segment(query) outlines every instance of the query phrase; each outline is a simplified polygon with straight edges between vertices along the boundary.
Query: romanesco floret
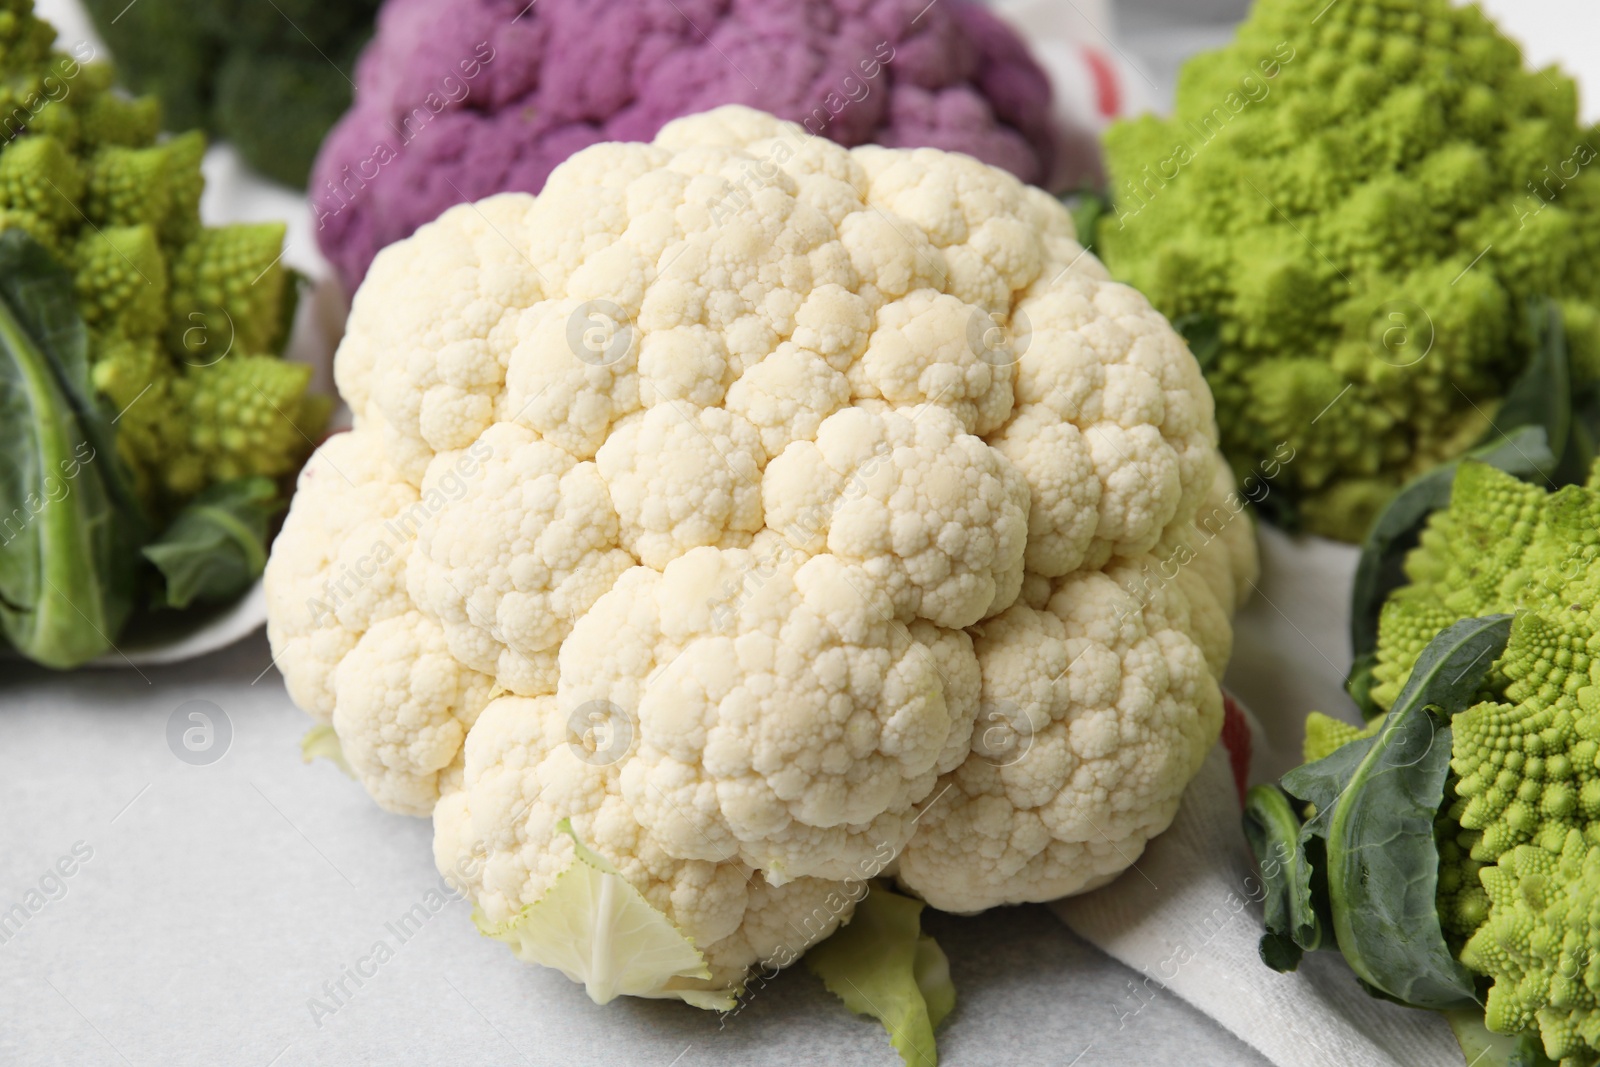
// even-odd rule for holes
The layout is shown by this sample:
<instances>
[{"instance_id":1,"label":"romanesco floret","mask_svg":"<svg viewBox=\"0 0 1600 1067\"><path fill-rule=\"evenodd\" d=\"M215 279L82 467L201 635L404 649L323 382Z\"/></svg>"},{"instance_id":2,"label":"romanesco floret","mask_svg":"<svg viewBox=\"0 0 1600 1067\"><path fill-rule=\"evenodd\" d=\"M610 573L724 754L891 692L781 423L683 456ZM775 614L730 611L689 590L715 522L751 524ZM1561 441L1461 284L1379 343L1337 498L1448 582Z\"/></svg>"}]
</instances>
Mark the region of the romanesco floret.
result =
<instances>
[{"instance_id":1,"label":"romanesco floret","mask_svg":"<svg viewBox=\"0 0 1600 1067\"><path fill-rule=\"evenodd\" d=\"M312 368L266 356L235 356L189 371L185 377L192 389L187 414L190 451L204 458L207 484L254 475L277 474L275 457L294 454L308 446L308 434L317 432L328 413L323 400L306 392Z\"/></svg>"},{"instance_id":2,"label":"romanesco floret","mask_svg":"<svg viewBox=\"0 0 1600 1067\"><path fill-rule=\"evenodd\" d=\"M1577 374L1600 376L1600 183L1573 179L1595 158L1600 139L1577 125L1575 85L1557 72L1523 70L1519 51L1474 7L1457 9L1445 0L1260 0L1230 46L1190 61L1182 72L1172 119L1148 116L1112 128L1106 142L1117 218L1101 222L1100 247L1106 263L1176 321L1215 319L1220 345L1208 369L1226 451L1239 469L1251 469L1285 440L1298 450L1278 480L1311 531L1357 541L1403 481L1467 450L1487 430L1498 398L1526 363L1532 341L1520 323L1526 301L1546 295L1563 301Z\"/></svg>"},{"instance_id":3,"label":"romanesco floret","mask_svg":"<svg viewBox=\"0 0 1600 1067\"><path fill-rule=\"evenodd\" d=\"M1303 744L1303 760L1308 763L1323 759L1348 743L1375 735L1384 723L1381 718L1374 720L1365 727L1358 727L1313 710L1308 714L1305 724L1305 736Z\"/></svg>"},{"instance_id":4,"label":"romanesco floret","mask_svg":"<svg viewBox=\"0 0 1600 1067\"><path fill-rule=\"evenodd\" d=\"M278 338L287 278L281 271L266 270L263 265L274 263L282 251L283 227L276 224L256 224L204 230L177 252L172 261L171 305L175 328L181 329L176 341L192 354L209 344L201 335L215 335L231 339L234 346L251 352L270 347ZM193 326L204 318L207 328L197 332Z\"/></svg>"},{"instance_id":5,"label":"romanesco floret","mask_svg":"<svg viewBox=\"0 0 1600 1067\"><path fill-rule=\"evenodd\" d=\"M1600 852L1577 829L1567 832L1557 852L1531 845L1519 846L1481 874L1491 905L1489 918L1462 950L1463 963L1495 978L1486 1003L1486 1024L1497 1032L1514 1033L1537 1025L1547 1055L1565 1067L1593 1067L1600 1059L1600 1012L1595 990L1600 989Z\"/></svg>"},{"instance_id":6,"label":"romanesco floret","mask_svg":"<svg viewBox=\"0 0 1600 1067\"><path fill-rule=\"evenodd\" d=\"M0 223L26 230L72 272L81 315L90 330L91 381L116 417L117 446L149 511L159 519L212 482L253 474L279 477L294 469L320 430L326 406L305 396L310 370L269 357L285 338L292 282L280 263L285 228L277 223L205 228L198 219L205 137L197 131L158 141L160 110L154 99L129 100L111 92L112 70L50 49L56 31L33 14L29 0L0 0Z\"/></svg>"}]
</instances>

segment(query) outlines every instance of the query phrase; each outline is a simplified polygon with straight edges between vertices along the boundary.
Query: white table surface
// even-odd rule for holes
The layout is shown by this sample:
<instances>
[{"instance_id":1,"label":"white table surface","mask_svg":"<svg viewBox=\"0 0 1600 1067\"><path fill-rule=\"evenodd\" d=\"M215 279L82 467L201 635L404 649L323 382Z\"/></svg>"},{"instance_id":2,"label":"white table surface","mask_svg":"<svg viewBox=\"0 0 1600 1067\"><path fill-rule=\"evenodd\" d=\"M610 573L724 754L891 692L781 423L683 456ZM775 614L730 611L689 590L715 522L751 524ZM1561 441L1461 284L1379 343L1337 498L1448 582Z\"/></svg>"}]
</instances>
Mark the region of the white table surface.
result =
<instances>
[{"instance_id":1,"label":"white table surface","mask_svg":"<svg viewBox=\"0 0 1600 1067\"><path fill-rule=\"evenodd\" d=\"M389 927L439 883L430 859L430 824L382 812L326 760L303 765L297 745L309 722L288 700L260 635L212 656L176 667L63 675L7 666L0 702L0 912L25 899L75 847L92 854L0 948L0 1064L86 1067L384 1065L628 1064L632 1067L815 1063L892 1067L899 1062L877 1023L851 1016L802 965L785 972L719 1030L717 1016L673 1003L623 1000L599 1009L560 974L518 963L505 946L477 935L462 901L447 905L402 944ZM949 954L960 1000L938 1039L945 1064L1144 1065L1153 1062L1262 1067L1265 1061L1170 994L1140 1007L1127 988L1136 976L1077 939L1045 908L1031 905L968 918L935 916L929 927ZM224 717L232 734L220 759L199 767L179 760L169 745L168 721L190 701L207 701L221 749ZM382 939L395 954L332 1015L315 1018L308 1002Z\"/></svg>"}]
</instances>

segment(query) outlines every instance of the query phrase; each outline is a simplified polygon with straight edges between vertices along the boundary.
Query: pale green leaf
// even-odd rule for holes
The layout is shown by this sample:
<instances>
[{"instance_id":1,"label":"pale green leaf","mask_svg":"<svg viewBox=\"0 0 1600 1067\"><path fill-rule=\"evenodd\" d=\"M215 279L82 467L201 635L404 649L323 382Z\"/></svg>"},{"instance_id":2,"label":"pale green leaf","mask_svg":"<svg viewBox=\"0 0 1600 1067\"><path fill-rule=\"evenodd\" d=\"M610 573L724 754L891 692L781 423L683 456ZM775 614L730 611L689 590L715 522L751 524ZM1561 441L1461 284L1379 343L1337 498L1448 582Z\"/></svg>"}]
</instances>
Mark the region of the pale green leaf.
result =
<instances>
[{"instance_id":1,"label":"pale green leaf","mask_svg":"<svg viewBox=\"0 0 1600 1067\"><path fill-rule=\"evenodd\" d=\"M303 761L309 763L318 757L327 759L349 777L354 778L354 773L343 755L341 743L332 725L328 724L320 724L311 728L304 736L301 743Z\"/></svg>"},{"instance_id":2,"label":"pale green leaf","mask_svg":"<svg viewBox=\"0 0 1600 1067\"><path fill-rule=\"evenodd\" d=\"M920 933L920 919L923 903L875 885L856 909L851 921L826 941L810 950L805 958L809 967L851 1011L879 1019L907 1067L935 1067L938 1061L934 1030L954 1008L956 996L946 957L932 937Z\"/></svg>"},{"instance_id":3,"label":"pale green leaf","mask_svg":"<svg viewBox=\"0 0 1600 1067\"><path fill-rule=\"evenodd\" d=\"M730 1010L736 1001L734 990L717 990L694 984L712 978L704 957L666 915L652 906L606 859L585 846L567 820L562 820L558 828L572 838L577 856L541 898L504 923L490 924L477 912L473 919L484 934L509 943L520 959L556 969L582 985L597 1004L604 1004L619 996L677 998L707 1010Z\"/></svg>"}]
</instances>

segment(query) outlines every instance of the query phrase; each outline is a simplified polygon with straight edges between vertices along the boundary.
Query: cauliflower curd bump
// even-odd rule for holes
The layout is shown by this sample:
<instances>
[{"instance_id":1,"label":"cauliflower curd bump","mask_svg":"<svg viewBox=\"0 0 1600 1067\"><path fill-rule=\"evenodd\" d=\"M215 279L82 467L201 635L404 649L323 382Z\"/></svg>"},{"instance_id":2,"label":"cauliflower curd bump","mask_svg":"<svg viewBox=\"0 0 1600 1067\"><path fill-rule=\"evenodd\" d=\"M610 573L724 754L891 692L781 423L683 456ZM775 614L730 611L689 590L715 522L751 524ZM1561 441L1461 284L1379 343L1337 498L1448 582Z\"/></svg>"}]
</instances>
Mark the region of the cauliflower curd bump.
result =
<instances>
[{"instance_id":1,"label":"cauliflower curd bump","mask_svg":"<svg viewBox=\"0 0 1600 1067\"><path fill-rule=\"evenodd\" d=\"M929 149L843 148L758 112L732 106L668 124L653 143L596 144L556 168L540 195L508 194L457 207L379 255L356 298L335 371L356 420L310 461L266 572L272 645L294 701L336 732L348 764L382 807L434 818L436 861L475 899L480 927L586 985L598 1001L623 993L726 1004L753 963L784 965L847 919L866 879L887 875L935 907L960 912L1081 892L1116 877L1168 823L1223 718L1218 680L1230 651L1230 614L1256 568L1252 532L1218 454L1211 396L1184 341L1138 292L1110 280L1054 198L970 157Z\"/></svg>"}]
</instances>

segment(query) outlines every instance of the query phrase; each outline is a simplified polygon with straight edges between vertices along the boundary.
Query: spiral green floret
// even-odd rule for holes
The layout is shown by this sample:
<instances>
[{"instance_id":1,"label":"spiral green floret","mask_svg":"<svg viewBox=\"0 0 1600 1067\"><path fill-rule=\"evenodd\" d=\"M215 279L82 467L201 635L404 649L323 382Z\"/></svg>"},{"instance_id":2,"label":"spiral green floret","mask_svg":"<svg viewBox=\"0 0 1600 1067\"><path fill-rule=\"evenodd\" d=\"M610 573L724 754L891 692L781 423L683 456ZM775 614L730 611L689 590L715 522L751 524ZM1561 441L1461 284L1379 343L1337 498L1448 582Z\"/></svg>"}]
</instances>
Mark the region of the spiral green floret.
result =
<instances>
[{"instance_id":1,"label":"spiral green floret","mask_svg":"<svg viewBox=\"0 0 1600 1067\"><path fill-rule=\"evenodd\" d=\"M1531 341L1518 323L1527 300L1557 297L1567 312L1576 374L1600 377L1600 182L1588 175L1600 138L1577 125L1575 85L1555 71L1525 71L1519 51L1474 7L1457 9L1444 0L1259 0L1229 47L1189 61L1181 74L1173 118L1143 117L1111 129L1106 146L1117 218L1100 223L1099 248L1108 265L1178 323L1214 320L1220 344L1208 367L1225 449L1241 473L1255 467L1285 441L1297 452L1276 481L1312 531L1356 541L1403 481L1467 450L1486 430L1498 399L1526 363Z\"/></svg>"},{"instance_id":2,"label":"spiral green floret","mask_svg":"<svg viewBox=\"0 0 1600 1067\"><path fill-rule=\"evenodd\" d=\"M1600 1004L1595 993L1600 987L1600 852L1576 829L1567 834L1556 851L1529 845L1519 847L1481 875L1492 908L1489 918L1462 950L1462 959L1469 967L1495 977L1486 1005L1486 1024L1497 1032L1514 1033L1537 1025L1547 1055L1565 1067L1591 1067L1600 1061Z\"/></svg>"},{"instance_id":3,"label":"spiral green floret","mask_svg":"<svg viewBox=\"0 0 1600 1067\"><path fill-rule=\"evenodd\" d=\"M193 356L204 343L199 338L230 339L235 346L251 352L275 347L282 339L284 325L283 306L288 279L282 271L272 267L283 246L283 228L276 224L257 224L203 230L173 258L171 308L174 323L181 331L176 342ZM197 315L204 319L206 329L196 332Z\"/></svg>"},{"instance_id":4,"label":"spiral green floret","mask_svg":"<svg viewBox=\"0 0 1600 1067\"><path fill-rule=\"evenodd\" d=\"M204 457L207 482L223 481L253 475L277 475L285 456L294 456L304 450L307 432L317 433L328 412L318 399L306 393L311 367L264 356L237 356L224 359L212 365L190 369L185 376L193 391L188 405L189 443L192 452Z\"/></svg>"},{"instance_id":5,"label":"spiral green floret","mask_svg":"<svg viewBox=\"0 0 1600 1067\"><path fill-rule=\"evenodd\" d=\"M80 311L89 327L134 338L149 336L160 330L167 320L168 275L167 264L154 229L147 225L82 230L69 257L74 273Z\"/></svg>"},{"instance_id":6,"label":"spiral green floret","mask_svg":"<svg viewBox=\"0 0 1600 1067\"><path fill-rule=\"evenodd\" d=\"M91 330L90 380L117 419L117 446L151 515L159 520L212 483L246 475L282 476L294 469L321 428L327 405L306 396L310 370L268 356L285 340L292 281L280 264L285 227L277 223L204 228L199 217L205 137L196 131L158 141L161 108L154 98L127 99L112 92L112 69L51 48L56 31L33 15L29 0L0 0L0 227L23 228L73 272L79 311Z\"/></svg>"}]
</instances>

